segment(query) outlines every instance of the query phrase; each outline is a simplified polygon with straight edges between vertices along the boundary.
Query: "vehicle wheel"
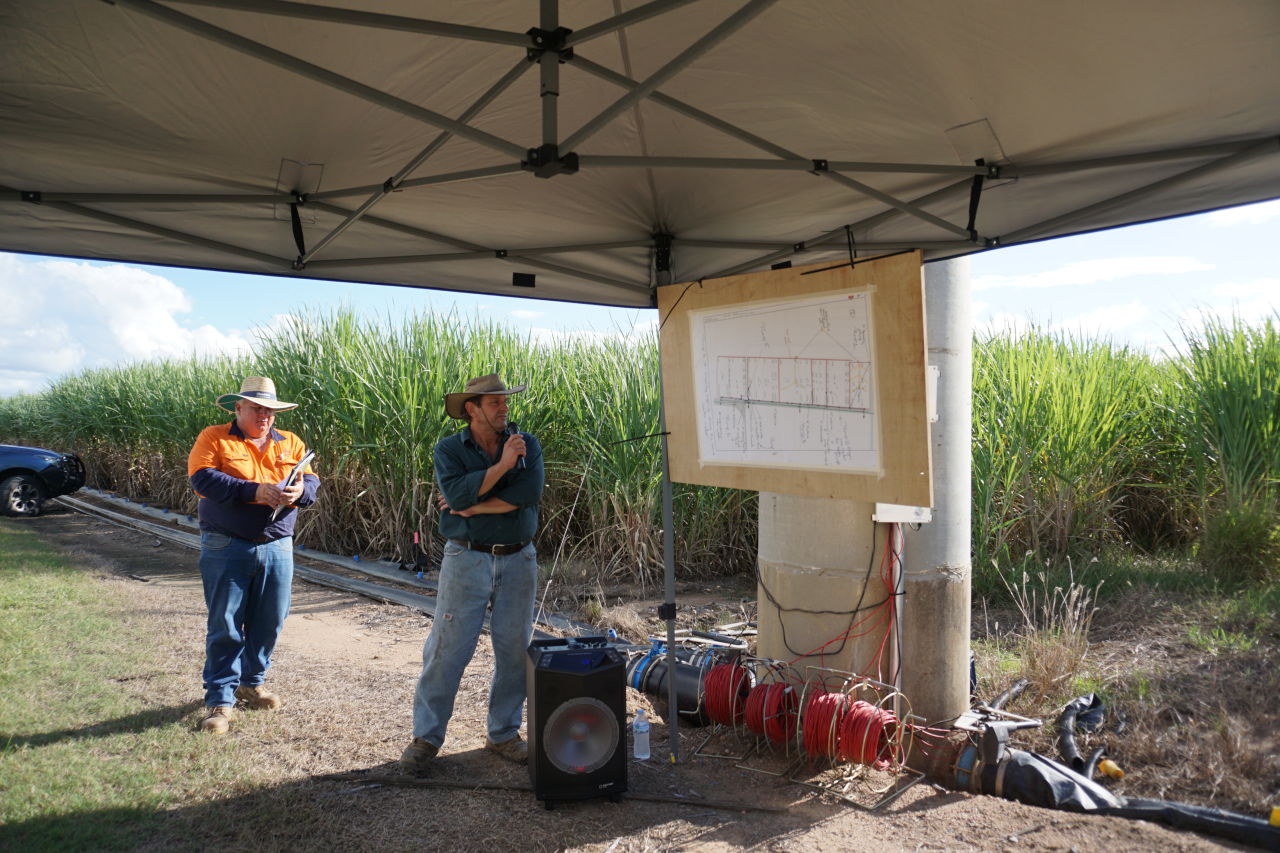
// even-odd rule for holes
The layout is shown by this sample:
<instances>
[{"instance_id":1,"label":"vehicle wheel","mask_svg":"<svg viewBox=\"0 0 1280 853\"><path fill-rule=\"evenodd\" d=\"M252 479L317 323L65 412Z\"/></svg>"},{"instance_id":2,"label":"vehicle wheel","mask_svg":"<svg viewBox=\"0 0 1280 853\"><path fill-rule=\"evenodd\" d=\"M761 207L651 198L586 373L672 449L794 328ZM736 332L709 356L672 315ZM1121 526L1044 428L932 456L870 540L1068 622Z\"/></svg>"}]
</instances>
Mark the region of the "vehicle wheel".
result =
<instances>
[{"instance_id":1,"label":"vehicle wheel","mask_svg":"<svg viewBox=\"0 0 1280 853\"><path fill-rule=\"evenodd\" d=\"M35 516L39 514L45 497L45 491L42 483L32 475L20 474L6 478L0 483L0 513L10 516Z\"/></svg>"}]
</instances>

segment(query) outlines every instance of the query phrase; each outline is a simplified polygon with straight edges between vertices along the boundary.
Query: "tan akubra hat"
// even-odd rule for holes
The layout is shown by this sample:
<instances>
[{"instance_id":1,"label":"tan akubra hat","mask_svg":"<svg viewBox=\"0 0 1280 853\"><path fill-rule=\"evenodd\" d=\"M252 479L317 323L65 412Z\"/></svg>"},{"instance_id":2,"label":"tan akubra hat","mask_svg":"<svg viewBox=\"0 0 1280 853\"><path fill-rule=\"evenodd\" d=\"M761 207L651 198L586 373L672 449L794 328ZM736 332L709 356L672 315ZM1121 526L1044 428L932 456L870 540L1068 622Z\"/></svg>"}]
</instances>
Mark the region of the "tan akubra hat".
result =
<instances>
[{"instance_id":1,"label":"tan akubra hat","mask_svg":"<svg viewBox=\"0 0 1280 853\"><path fill-rule=\"evenodd\" d=\"M508 395L526 391L527 385L507 387L495 372L468 380L462 392L450 393L445 395L445 404L446 412L450 417L461 420L468 420L463 403L467 400L478 396L495 394Z\"/></svg>"},{"instance_id":2,"label":"tan akubra hat","mask_svg":"<svg viewBox=\"0 0 1280 853\"><path fill-rule=\"evenodd\" d=\"M225 394L217 398L216 402L219 407L229 411L234 411L234 404L239 399L244 399L277 411L284 411L297 408L298 404L281 401L277 399L274 382L269 378L254 376L244 378L239 392Z\"/></svg>"}]
</instances>

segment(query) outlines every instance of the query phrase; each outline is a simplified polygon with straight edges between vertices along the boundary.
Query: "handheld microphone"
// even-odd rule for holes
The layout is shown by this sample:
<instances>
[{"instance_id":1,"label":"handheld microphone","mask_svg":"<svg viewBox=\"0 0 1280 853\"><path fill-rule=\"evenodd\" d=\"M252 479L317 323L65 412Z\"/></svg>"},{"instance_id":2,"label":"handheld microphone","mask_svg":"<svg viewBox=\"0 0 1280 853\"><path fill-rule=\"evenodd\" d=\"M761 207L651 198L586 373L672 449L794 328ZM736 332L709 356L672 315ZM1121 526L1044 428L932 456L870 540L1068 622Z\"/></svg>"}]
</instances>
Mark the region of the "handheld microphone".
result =
<instances>
[{"instance_id":1,"label":"handheld microphone","mask_svg":"<svg viewBox=\"0 0 1280 853\"><path fill-rule=\"evenodd\" d=\"M517 425L513 422L508 421L506 432L507 437L518 435L519 431ZM517 459L516 468L519 470L526 470L526 460L523 454Z\"/></svg>"}]
</instances>

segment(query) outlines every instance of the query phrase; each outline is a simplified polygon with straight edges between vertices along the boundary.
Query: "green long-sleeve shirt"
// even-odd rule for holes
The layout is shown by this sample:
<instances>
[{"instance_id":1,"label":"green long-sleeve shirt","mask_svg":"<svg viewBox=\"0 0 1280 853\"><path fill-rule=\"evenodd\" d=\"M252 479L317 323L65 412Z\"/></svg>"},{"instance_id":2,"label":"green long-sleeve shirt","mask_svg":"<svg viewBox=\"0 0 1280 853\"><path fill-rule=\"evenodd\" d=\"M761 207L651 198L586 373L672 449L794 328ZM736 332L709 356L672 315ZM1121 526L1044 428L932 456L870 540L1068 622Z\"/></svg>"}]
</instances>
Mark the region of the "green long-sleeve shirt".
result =
<instances>
[{"instance_id":1,"label":"green long-sleeve shirt","mask_svg":"<svg viewBox=\"0 0 1280 853\"><path fill-rule=\"evenodd\" d=\"M492 490L484 494L478 493L486 472L501 456L507 436L501 436L496 457L491 457L473 438L469 426L437 443L434 452L435 479L451 510L464 510L495 496L518 508L503 514L484 514L464 518L446 511L440 515L439 530L443 537L486 545L513 544L532 539L537 529L539 504L545 481L542 450L536 438L527 433L521 433L526 443L525 469L514 468L502 476Z\"/></svg>"}]
</instances>

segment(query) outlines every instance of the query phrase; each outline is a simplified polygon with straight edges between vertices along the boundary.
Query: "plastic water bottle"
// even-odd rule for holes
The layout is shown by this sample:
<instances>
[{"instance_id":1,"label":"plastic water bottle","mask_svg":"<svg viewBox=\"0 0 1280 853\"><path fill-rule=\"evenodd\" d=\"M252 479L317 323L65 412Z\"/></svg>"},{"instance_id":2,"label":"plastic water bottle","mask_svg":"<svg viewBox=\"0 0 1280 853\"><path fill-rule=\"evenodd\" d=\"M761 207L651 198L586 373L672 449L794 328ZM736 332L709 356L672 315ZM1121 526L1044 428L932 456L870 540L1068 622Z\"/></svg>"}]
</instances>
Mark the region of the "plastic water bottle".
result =
<instances>
[{"instance_id":1,"label":"plastic water bottle","mask_svg":"<svg viewBox=\"0 0 1280 853\"><path fill-rule=\"evenodd\" d=\"M650 725L644 709L638 709L632 725L633 733L633 747L634 757L638 760L648 760L650 756L650 748L649 737Z\"/></svg>"}]
</instances>

